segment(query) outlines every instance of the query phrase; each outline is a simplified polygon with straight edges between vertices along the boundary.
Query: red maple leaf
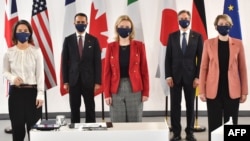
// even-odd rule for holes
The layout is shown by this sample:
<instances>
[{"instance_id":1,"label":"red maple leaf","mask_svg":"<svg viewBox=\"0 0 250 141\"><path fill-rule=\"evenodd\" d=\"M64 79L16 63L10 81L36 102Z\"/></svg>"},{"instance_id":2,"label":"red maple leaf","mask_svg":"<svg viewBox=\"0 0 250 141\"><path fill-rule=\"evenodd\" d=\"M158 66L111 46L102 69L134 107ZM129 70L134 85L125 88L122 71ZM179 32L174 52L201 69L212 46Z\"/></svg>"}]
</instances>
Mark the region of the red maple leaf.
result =
<instances>
[{"instance_id":1,"label":"red maple leaf","mask_svg":"<svg viewBox=\"0 0 250 141\"><path fill-rule=\"evenodd\" d=\"M92 3L91 7L90 22L90 34L91 34L96 37L97 37L102 51L102 53L104 53L102 49L107 47L108 42L107 44L108 37L104 35L103 35L106 31L107 33L107 26L106 13L101 14L101 16L97 17L97 15L98 9L96 9L93 2ZM95 92L95 95L97 95L103 92L103 84L100 89ZM102 74L105 74L103 72L103 71L105 60L106 59L102 58ZM102 75L102 81L104 80L104 75Z\"/></svg>"},{"instance_id":2,"label":"red maple leaf","mask_svg":"<svg viewBox=\"0 0 250 141\"><path fill-rule=\"evenodd\" d=\"M107 41L108 37L104 35L102 35L102 33L107 32L107 26L106 13L103 13L101 16L97 17L97 15L98 9L96 9L93 2L92 3L91 7L90 24L90 34L91 34L98 38L101 48L106 48L107 46Z\"/></svg>"}]
</instances>

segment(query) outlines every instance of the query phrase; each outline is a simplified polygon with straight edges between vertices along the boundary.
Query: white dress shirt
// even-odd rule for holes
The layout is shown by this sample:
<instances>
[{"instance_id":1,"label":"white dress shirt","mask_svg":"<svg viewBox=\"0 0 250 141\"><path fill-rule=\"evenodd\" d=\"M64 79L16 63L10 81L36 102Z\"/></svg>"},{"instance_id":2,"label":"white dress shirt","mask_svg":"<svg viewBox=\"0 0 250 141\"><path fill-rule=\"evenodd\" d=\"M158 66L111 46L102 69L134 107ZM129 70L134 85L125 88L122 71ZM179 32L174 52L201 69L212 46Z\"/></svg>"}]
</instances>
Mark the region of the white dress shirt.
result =
<instances>
[{"instance_id":1,"label":"white dress shirt","mask_svg":"<svg viewBox=\"0 0 250 141\"><path fill-rule=\"evenodd\" d=\"M85 32L81 34L80 34L76 32L77 40L78 44L80 42L78 42L81 35L82 39L83 46L84 48L84 42L86 34L86 32Z\"/></svg>"},{"instance_id":2,"label":"white dress shirt","mask_svg":"<svg viewBox=\"0 0 250 141\"><path fill-rule=\"evenodd\" d=\"M19 49L16 45L8 49L4 56L3 65L3 75L10 83L10 85L14 85L14 80L18 77L19 77L23 80L23 84L33 85L37 85L37 99L44 100L44 87L45 83L44 76L44 69L43 56L40 48L30 45L29 47L23 50Z\"/></svg>"},{"instance_id":3,"label":"white dress shirt","mask_svg":"<svg viewBox=\"0 0 250 141\"><path fill-rule=\"evenodd\" d=\"M182 49L182 47L183 33L185 32L186 33L185 37L186 37L187 44L188 46L189 39L190 29L189 29L185 31L180 30L180 45Z\"/></svg>"},{"instance_id":4,"label":"white dress shirt","mask_svg":"<svg viewBox=\"0 0 250 141\"><path fill-rule=\"evenodd\" d=\"M182 45L183 33L185 32L186 33L185 37L186 37L187 46L188 44L189 39L190 29L189 29L185 31L180 30L180 46L182 49ZM167 79L172 79L172 77L168 77L165 79L169 80Z\"/></svg>"}]
</instances>

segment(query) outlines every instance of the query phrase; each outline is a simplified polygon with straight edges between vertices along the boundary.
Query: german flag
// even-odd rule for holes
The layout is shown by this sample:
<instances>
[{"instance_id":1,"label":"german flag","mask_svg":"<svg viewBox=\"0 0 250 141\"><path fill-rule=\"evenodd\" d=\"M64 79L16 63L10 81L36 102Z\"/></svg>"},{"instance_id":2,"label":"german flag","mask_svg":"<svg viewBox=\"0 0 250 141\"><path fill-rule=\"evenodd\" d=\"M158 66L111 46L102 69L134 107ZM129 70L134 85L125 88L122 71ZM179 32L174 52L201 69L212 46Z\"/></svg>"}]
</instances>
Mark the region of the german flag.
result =
<instances>
[{"instance_id":1,"label":"german flag","mask_svg":"<svg viewBox=\"0 0 250 141\"><path fill-rule=\"evenodd\" d=\"M203 38L203 40L206 40L208 38L207 35L207 33L206 18L205 11L204 0L193 0L192 17L192 30L196 31L202 34Z\"/></svg>"}]
</instances>

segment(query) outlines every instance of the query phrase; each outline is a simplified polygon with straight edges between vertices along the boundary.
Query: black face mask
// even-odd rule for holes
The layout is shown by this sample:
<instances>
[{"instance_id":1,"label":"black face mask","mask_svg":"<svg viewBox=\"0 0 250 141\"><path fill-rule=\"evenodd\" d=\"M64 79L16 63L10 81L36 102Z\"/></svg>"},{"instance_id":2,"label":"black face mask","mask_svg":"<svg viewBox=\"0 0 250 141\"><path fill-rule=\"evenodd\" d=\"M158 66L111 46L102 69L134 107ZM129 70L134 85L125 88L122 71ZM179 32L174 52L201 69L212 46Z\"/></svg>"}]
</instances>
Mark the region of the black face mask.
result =
<instances>
[{"instance_id":1,"label":"black face mask","mask_svg":"<svg viewBox=\"0 0 250 141\"><path fill-rule=\"evenodd\" d=\"M223 36L224 36L228 35L231 28L230 26L221 26L217 25L217 30L219 33L220 34Z\"/></svg>"},{"instance_id":2,"label":"black face mask","mask_svg":"<svg viewBox=\"0 0 250 141\"><path fill-rule=\"evenodd\" d=\"M121 36L123 38L125 38L129 36L131 34L132 30L131 28L118 28L117 31L120 37Z\"/></svg>"},{"instance_id":3,"label":"black face mask","mask_svg":"<svg viewBox=\"0 0 250 141\"><path fill-rule=\"evenodd\" d=\"M30 34L31 33L21 32L17 32L19 33L15 33L15 35L18 41L22 43L24 43L29 40Z\"/></svg>"},{"instance_id":4,"label":"black face mask","mask_svg":"<svg viewBox=\"0 0 250 141\"><path fill-rule=\"evenodd\" d=\"M78 32L84 32L87 26L87 24L75 24L75 26Z\"/></svg>"},{"instance_id":5,"label":"black face mask","mask_svg":"<svg viewBox=\"0 0 250 141\"><path fill-rule=\"evenodd\" d=\"M183 28L187 28L189 26L190 22L189 20L179 20L179 25Z\"/></svg>"}]
</instances>

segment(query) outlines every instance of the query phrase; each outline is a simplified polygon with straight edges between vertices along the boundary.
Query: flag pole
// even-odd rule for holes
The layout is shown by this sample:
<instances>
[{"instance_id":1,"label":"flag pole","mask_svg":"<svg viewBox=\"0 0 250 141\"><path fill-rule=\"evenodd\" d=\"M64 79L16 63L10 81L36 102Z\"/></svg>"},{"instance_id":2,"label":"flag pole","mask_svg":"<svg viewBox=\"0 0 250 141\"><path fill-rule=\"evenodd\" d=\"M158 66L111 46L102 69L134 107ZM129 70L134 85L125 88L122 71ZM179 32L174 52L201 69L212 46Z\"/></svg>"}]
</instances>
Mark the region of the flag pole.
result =
<instances>
[{"instance_id":1,"label":"flag pole","mask_svg":"<svg viewBox=\"0 0 250 141\"><path fill-rule=\"evenodd\" d=\"M168 126L170 131L172 131L172 129L169 124L168 121L168 96L166 96L165 102L166 100L165 105L165 120Z\"/></svg>"},{"instance_id":2,"label":"flag pole","mask_svg":"<svg viewBox=\"0 0 250 141\"><path fill-rule=\"evenodd\" d=\"M196 111L194 112L196 112L195 116L196 114L195 119L194 132L204 132L206 129L206 127L202 126L201 127L198 123L198 95L197 93L195 97L196 103Z\"/></svg>"},{"instance_id":3,"label":"flag pole","mask_svg":"<svg viewBox=\"0 0 250 141\"><path fill-rule=\"evenodd\" d=\"M101 96L102 106L102 121L105 122L104 109L104 96L102 92Z\"/></svg>"},{"instance_id":4,"label":"flag pole","mask_svg":"<svg viewBox=\"0 0 250 141\"><path fill-rule=\"evenodd\" d=\"M47 94L45 89L44 95L45 99L44 98L45 110L45 119L48 120L48 116L47 105Z\"/></svg>"}]
</instances>

